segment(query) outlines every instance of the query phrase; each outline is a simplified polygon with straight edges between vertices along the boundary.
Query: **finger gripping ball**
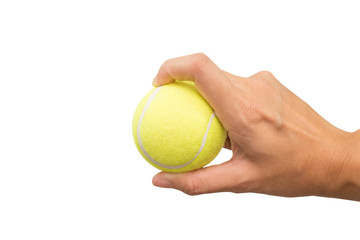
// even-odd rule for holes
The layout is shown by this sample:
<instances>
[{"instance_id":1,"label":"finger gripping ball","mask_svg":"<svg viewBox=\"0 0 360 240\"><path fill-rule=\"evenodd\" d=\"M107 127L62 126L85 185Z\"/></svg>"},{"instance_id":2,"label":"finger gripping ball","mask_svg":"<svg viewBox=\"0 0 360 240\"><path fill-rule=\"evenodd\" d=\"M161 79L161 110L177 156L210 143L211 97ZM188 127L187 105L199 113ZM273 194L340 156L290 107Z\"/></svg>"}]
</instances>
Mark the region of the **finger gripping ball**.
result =
<instances>
[{"instance_id":1,"label":"finger gripping ball","mask_svg":"<svg viewBox=\"0 0 360 240\"><path fill-rule=\"evenodd\" d=\"M193 82L185 81L180 82L176 81L153 89L142 99L135 112L133 119L133 136L137 148L143 157L153 166L163 171L172 172L183 172L190 171L201 168L209 163L217 156L224 144L227 134L211 107L197 91Z\"/></svg>"}]
</instances>

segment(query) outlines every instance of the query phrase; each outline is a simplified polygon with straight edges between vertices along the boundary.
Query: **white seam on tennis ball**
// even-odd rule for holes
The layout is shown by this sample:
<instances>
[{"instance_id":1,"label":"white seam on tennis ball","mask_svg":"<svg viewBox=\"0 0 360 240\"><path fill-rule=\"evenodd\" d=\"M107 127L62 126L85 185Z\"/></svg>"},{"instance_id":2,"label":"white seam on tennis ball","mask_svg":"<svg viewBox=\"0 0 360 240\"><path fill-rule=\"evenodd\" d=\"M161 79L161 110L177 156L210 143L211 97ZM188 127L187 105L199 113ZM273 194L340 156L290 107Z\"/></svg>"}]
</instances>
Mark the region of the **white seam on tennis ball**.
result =
<instances>
[{"instance_id":1,"label":"white seam on tennis ball","mask_svg":"<svg viewBox=\"0 0 360 240\"><path fill-rule=\"evenodd\" d=\"M142 143L141 137L140 134L141 124L146 111L149 108L150 104L153 100L162 87L158 87L151 93L140 115L137 127L137 138L138 144L140 148L143 153L147 158L147 159L156 164L157 162L151 158L151 157L146 151Z\"/></svg>"},{"instance_id":2,"label":"white seam on tennis ball","mask_svg":"<svg viewBox=\"0 0 360 240\"><path fill-rule=\"evenodd\" d=\"M157 87L151 94L148 99L146 104L145 105L139 118L138 124L137 127L137 136L138 144L141 150L148 160L157 165L164 168L169 169L179 169L184 167L190 164L196 159L203 149L205 145L208 133L210 129L212 121L215 116L214 112L212 113L208 122L207 128L202 140L201 146L193 159L186 163L181 165L166 165L159 162L153 159L147 152L144 147L142 143L140 132L142 120L143 120L145 113L149 107L151 103L159 91L160 91L161 87Z\"/></svg>"}]
</instances>

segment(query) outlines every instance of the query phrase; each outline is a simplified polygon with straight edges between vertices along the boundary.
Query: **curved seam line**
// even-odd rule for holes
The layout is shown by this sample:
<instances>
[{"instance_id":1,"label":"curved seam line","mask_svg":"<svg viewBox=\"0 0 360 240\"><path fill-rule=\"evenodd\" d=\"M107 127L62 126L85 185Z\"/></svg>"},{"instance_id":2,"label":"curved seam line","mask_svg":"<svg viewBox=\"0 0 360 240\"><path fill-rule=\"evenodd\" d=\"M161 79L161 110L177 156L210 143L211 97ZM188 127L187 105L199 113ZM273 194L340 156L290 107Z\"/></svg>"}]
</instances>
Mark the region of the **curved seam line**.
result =
<instances>
[{"instance_id":1,"label":"curved seam line","mask_svg":"<svg viewBox=\"0 0 360 240\"><path fill-rule=\"evenodd\" d=\"M205 145L208 133L210 129L212 121L215 116L214 110L212 113L208 122L207 128L202 140L201 146L193 159L186 163L181 165L174 165L176 166L163 164L157 161L150 156L145 149L142 143L140 132L141 128L141 124L145 114L151 103L160 90L161 87L157 87L154 91L150 96L148 99L146 104L143 109L138 122L137 129L137 138L139 146L144 155L148 158L147 159L156 165L168 169L179 169L184 167L192 163L199 155L203 149Z\"/></svg>"}]
</instances>

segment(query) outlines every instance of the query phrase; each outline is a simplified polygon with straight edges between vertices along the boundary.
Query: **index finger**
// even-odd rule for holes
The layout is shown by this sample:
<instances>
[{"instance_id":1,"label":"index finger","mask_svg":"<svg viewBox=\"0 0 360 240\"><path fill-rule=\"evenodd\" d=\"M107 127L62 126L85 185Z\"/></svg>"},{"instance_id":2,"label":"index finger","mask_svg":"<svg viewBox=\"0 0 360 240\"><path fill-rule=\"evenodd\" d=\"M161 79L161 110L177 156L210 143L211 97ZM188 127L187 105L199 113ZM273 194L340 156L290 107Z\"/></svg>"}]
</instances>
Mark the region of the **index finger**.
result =
<instances>
[{"instance_id":1,"label":"index finger","mask_svg":"<svg viewBox=\"0 0 360 240\"><path fill-rule=\"evenodd\" d=\"M212 60L202 53L199 53L167 60L160 68L158 73L153 82L153 86L158 86L176 81L194 81L197 89L207 102L211 105L215 112L226 128L226 119L230 116L238 111L238 107L234 101L234 97L239 97L239 92L234 90L235 88L230 80L227 76Z\"/></svg>"}]
</instances>

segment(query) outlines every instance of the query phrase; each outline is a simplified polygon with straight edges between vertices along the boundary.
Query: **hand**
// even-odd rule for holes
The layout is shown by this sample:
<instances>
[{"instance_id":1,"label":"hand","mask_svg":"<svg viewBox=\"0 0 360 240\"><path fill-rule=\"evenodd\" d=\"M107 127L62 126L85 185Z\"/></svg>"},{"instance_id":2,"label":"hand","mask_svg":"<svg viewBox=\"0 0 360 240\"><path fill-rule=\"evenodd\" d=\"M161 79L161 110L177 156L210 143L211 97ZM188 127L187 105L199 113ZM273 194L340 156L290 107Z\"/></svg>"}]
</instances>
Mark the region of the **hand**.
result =
<instances>
[{"instance_id":1,"label":"hand","mask_svg":"<svg viewBox=\"0 0 360 240\"><path fill-rule=\"evenodd\" d=\"M252 192L283 196L300 196L313 195L339 197L360 200L360 189L350 184L350 174L352 166L349 164L357 135L340 130L333 126L315 112L312 108L281 84L271 73L263 71L246 78L233 75L220 69L204 54L196 54L168 60L163 64L153 82L154 86L158 86L178 80L189 80L195 82L195 86L199 92L213 108L217 116L229 134L225 146L233 151L233 157L228 162L186 173L168 173L162 172L153 177L153 184L159 187L171 187L182 191L190 195L226 191L238 193Z\"/></svg>"}]
</instances>

